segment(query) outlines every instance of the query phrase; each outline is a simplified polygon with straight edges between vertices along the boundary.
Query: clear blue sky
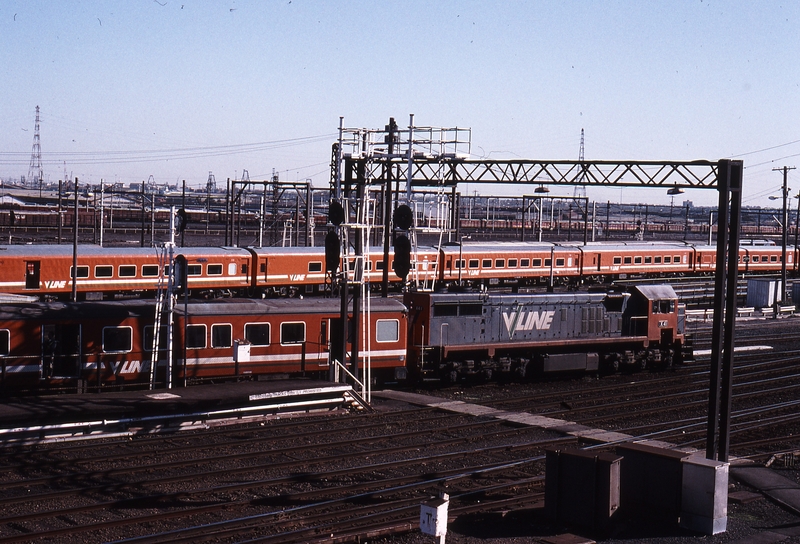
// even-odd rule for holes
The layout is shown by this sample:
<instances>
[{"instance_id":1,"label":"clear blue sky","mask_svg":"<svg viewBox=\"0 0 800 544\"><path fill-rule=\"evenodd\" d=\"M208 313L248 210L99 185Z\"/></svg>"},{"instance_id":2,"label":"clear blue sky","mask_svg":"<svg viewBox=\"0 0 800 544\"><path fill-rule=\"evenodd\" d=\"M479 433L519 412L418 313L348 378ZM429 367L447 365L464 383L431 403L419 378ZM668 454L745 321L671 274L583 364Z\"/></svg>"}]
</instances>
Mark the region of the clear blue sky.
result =
<instances>
[{"instance_id":1,"label":"clear blue sky","mask_svg":"<svg viewBox=\"0 0 800 544\"><path fill-rule=\"evenodd\" d=\"M46 179L54 182L68 174L89 182L138 182L152 175L157 182L204 185L211 170L219 183L248 171L251 179L265 179L275 170L283 180L312 179L317 187L327 187L331 146L342 115L346 127L381 128L392 115L404 128L412 112L418 125L472 127L472 153L493 158L578 159L581 128L585 130L585 158L601 160L677 160L739 158L745 160L745 205L769 205L767 195L779 193L782 176L772 168L800 165L800 3L789 1L448 1L171 0L103 1L1 0L0 5L0 82L0 179L27 175L33 140L35 106L41 107L41 147ZM588 197L603 201L669 203L664 190L605 190L589 187ZM716 192L695 190L684 195L698 204L716 204ZM800 191L800 169L789 174L792 195Z\"/></svg>"}]
</instances>

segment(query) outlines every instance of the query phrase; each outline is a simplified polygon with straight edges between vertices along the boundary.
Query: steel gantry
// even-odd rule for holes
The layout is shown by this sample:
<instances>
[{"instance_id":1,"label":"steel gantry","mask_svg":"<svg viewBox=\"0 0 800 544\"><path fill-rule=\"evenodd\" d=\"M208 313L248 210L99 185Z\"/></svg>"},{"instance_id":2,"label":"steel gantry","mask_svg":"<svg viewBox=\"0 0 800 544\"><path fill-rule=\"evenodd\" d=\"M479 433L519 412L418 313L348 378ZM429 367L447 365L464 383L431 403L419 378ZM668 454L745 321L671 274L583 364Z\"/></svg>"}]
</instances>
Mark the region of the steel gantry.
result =
<instances>
[{"instance_id":1,"label":"steel gantry","mask_svg":"<svg viewBox=\"0 0 800 544\"><path fill-rule=\"evenodd\" d=\"M729 451L733 354L736 308L736 294L743 171L743 162L739 160L653 161L568 161L472 159L455 152L432 153L415 149L410 126L406 142L397 145L396 126L386 126L387 142L394 144L383 149L362 145L351 153L343 153L340 138L336 171L332 173L332 199L347 199L363 192L364 187L381 186L387 196L391 194L391 184L403 184L409 200L415 187L450 187L456 200L458 183L519 185L568 185L684 189L717 189L719 211L714 308L706 454L707 458L727 461ZM384 228L389 232L392 228L390 214L384 213ZM384 254L388 254L388 242L385 242Z\"/></svg>"}]
</instances>

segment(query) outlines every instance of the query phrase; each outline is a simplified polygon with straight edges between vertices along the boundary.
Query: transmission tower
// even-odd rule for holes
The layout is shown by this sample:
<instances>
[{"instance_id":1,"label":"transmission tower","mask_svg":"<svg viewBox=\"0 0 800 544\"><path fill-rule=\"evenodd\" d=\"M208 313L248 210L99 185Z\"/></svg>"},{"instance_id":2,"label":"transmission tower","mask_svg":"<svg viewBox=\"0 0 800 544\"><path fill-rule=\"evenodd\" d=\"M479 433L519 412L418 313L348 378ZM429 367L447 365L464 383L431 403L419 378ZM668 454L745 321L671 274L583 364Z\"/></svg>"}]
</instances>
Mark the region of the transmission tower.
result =
<instances>
[{"instance_id":1,"label":"transmission tower","mask_svg":"<svg viewBox=\"0 0 800 544\"><path fill-rule=\"evenodd\" d=\"M575 185L573 197L586 198L586 190L585 185ZM581 132L580 142L579 157L579 161L584 161L584 130L582 127ZM585 174L586 173L582 172L580 181L583 182L585 179Z\"/></svg>"},{"instance_id":2,"label":"transmission tower","mask_svg":"<svg viewBox=\"0 0 800 544\"><path fill-rule=\"evenodd\" d=\"M43 172L41 155L40 136L40 128L39 105L36 106L35 128L31 158L28 174L27 184L30 188L34 188L38 187L41 191L41 186L43 178Z\"/></svg>"}]
</instances>

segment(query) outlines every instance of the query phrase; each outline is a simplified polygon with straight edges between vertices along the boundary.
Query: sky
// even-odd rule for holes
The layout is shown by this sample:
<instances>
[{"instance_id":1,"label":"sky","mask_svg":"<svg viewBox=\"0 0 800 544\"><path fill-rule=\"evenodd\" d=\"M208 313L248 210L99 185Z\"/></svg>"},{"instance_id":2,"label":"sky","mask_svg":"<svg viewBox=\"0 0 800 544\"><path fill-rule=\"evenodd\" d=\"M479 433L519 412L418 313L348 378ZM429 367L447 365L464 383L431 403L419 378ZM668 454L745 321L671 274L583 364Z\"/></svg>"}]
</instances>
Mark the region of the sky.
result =
<instances>
[{"instance_id":1,"label":"sky","mask_svg":"<svg viewBox=\"0 0 800 544\"><path fill-rule=\"evenodd\" d=\"M781 194L782 173L772 169L800 164L800 2L759 0L572 1L272 0L154 0L104 1L0 0L0 179L13 180L27 174L34 142L35 108L40 106L40 142L45 181L78 177L82 183L135 183L152 178L157 183L204 187L211 172L218 183L248 175L250 179L311 180L315 187L328 187L332 143L336 140L340 116L345 128L381 129L391 116L405 129L413 113L415 126L470 127L472 156L499 159L578 160L583 128L585 160L684 160L733 158L745 161L743 205L775 206L767 197ZM669 204L665 190L587 188L587 197L600 201ZM716 205L717 191L696 189L679 196L700 205ZM790 194L800 193L800 170L788 171ZM519 194L519 188L483 187L479 193Z\"/></svg>"}]
</instances>

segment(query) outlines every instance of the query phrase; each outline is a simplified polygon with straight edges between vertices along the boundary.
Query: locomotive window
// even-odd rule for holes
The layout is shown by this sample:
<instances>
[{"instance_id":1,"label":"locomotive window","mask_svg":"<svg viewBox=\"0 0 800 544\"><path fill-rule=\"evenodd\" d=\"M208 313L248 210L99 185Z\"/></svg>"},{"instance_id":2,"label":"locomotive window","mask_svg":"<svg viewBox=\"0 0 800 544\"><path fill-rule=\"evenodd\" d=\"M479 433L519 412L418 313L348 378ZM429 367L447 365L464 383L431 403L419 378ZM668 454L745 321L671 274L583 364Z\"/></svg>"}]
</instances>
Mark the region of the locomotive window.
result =
<instances>
[{"instance_id":1,"label":"locomotive window","mask_svg":"<svg viewBox=\"0 0 800 544\"><path fill-rule=\"evenodd\" d=\"M188 325L186 328L186 348L202 349L206 347L206 326L201 324L202 325Z\"/></svg>"},{"instance_id":2,"label":"locomotive window","mask_svg":"<svg viewBox=\"0 0 800 544\"><path fill-rule=\"evenodd\" d=\"M556 266L561 267L565 266L565 259L563 258L557 258L556 261Z\"/></svg>"},{"instance_id":3,"label":"locomotive window","mask_svg":"<svg viewBox=\"0 0 800 544\"><path fill-rule=\"evenodd\" d=\"M495 268L504 268L505 266L505 260L503 259L496 259L495 262Z\"/></svg>"},{"instance_id":4,"label":"locomotive window","mask_svg":"<svg viewBox=\"0 0 800 544\"><path fill-rule=\"evenodd\" d=\"M469 268L479 268L479 260L477 259L470 259L469 262Z\"/></svg>"},{"instance_id":5,"label":"locomotive window","mask_svg":"<svg viewBox=\"0 0 800 544\"><path fill-rule=\"evenodd\" d=\"M458 312L458 304L434 304L433 309L433 317L444 317L457 316Z\"/></svg>"},{"instance_id":6,"label":"locomotive window","mask_svg":"<svg viewBox=\"0 0 800 544\"><path fill-rule=\"evenodd\" d=\"M270 343L270 323L250 323L245 324L244 333L245 338L251 345L258 346L268 346Z\"/></svg>"},{"instance_id":7,"label":"locomotive window","mask_svg":"<svg viewBox=\"0 0 800 544\"><path fill-rule=\"evenodd\" d=\"M647 264L651 264L652 262L652 257L650 256L645 256L644 259L644 263Z\"/></svg>"},{"instance_id":8,"label":"locomotive window","mask_svg":"<svg viewBox=\"0 0 800 544\"><path fill-rule=\"evenodd\" d=\"M77 278L88 278L89 276L89 267L85 265L82 265L77 267ZM70 270L70 278L73 277L73 268L71 265Z\"/></svg>"},{"instance_id":9,"label":"locomotive window","mask_svg":"<svg viewBox=\"0 0 800 544\"><path fill-rule=\"evenodd\" d=\"M664 264L670 264L671 262L671 257L669 256L665 256L664 259Z\"/></svg>"},{"instance_id":10,"label":"locomotive window","mask_svg":"<svg viewBox=\"0 0 800 544\"><path fill-rule=\"evenodd\" d=\"M632 257L628 256L625 256L624 259L624 264L629 265L632 263Z\"/></svg>"},{"instance_id":11,"label":"locomotive window","mask_svg":"<svg viewBox=\"0 0 800 544\"><path fill-rule=\"evenodd\" d=\"M113 276L113 266L109 265L99 265L95 267L95 278L105 278Z\"/></svg>"},{"instance_id":12,"label":"locomotive window","mask_svg":"<svg viewBox=\"0 0 800 544\"><path fill-rule=\"evenodd\" d=\"M462 316L482 316L483 310L482 304L479 303L475 304L462 304L459 308L459 314Z\"/></svg>"},{"instance_id":13,"label":"locomotive window","mask_svg":"<svg viewBox=\"0 0 800 544\"><path fill-rule=\"evenodd\" d=\"M393 319L381 319L376 321L376 342L380 343L389 342L397 342L399 339L399 320Z\"/></svg>"},{"instance_id":14,"label":"locomotive window","mask_svg":"<svg viewBox=\"0 0 800 544\"><path fill-rule=\"evenodd\" d=\"M10 331L6 329L2 329L0 332L0 356L8 355L10 352Z\"/></svg>"},{"instance_id":15,"label":"locomotive window","mask_svg":"<svg viewBox=\"0 0 800 544\"><path fill-rule=\"evenodd\" d=\"M202 265L198 264L191 264L187 266L187 275L190 276L198 276L202 275Z\"/></svg>"},{"instance_id":16,"label":"locomotive window","mask_svg":"<svg viewBox=\"0 0 800 544\"><path fill-rule=\"evenodd\" d=\"M136 277L136 265L121 265L118 269L118 273L119 277Z\"/></svg>"},{"instance_id":17,"label":"locomotive window","mask_svg":"<svg viewBox=\"0 0 800 544\"><path fill-rule=\"evenodd\" d=\"M222 268L223 268L221 264L208 264L207 267L207 274L210 275L222 275Z\"/></svg>"},{"instance_id":18,"label":"locomotive window","mask_svg":"<svg viewBox=\"0 0 800 544\"><path fill-rule=\"evenodd\" d=\"M281 345L304 343L306 338L306 326L305 322L285 322L281 324Z\"/></svg>"},{"instance_id":19,"label":"locomotive window","mask_svg":"<svg viewBox=\"0 0 800 544\"><path fill-rule=\"evenodd\" d=\"M530 260L528 259L521 259L520 264L521 267L529 267L530 265ZM534 259L534 266L541 266L539 265L536 264L536 259Z\"/></svg>"},{"instance_id":20,"label":"locomotive window","mask_svg":"<svg viewBox=\"0 0 800 544\"><path fill-rule=\"evenodd\" d=\"M546 267L550 267L552 262L550 258L546 258L544 261L544 266Z\"/></svg>"},{"instance_id":21,"label":"locomotive window","mask_svg":"<svg viewBox=\"0 0 800 544\"><path fill-rule=\"evenodd\" d=\"M130 352L132 349L132 327L104 327L102 334L102 348L103 352L110 353L114 352L118 353L125 352Z\"/></svg>"},{"instance_id":22,"label":"locomotive window","mask_svg":"<svg viewBox=\"0 0 800 544\"><path fill-rule=\"evenodd\" d=\"M662 314L673 313L675 310L675 300L657 300L652 302L652 313L658 313Z\"/></svg>"},{"instance_id":23,"label":"locomotive window","mask_svg":"<svg viewBox=\"0 0 800 544\"><path fill-rule=\"evenodd\" d=\"M622 260L621 257L617 256L616 256L614 257L613 258L613 263L614 265L618 265L622 264Z\"/></svg>"},{"instance_id":24,"label":"locomotive window","mask_svg":"<svg viewBox=\"0 0 800 544\"><path fill-rule=\"evenodd\" d=\"M311 272L320 272L323 270L321 261L312 261L314 262L309 262L308 267L308 271Z\"/></svg>"},{"instance_id":25,"label":"locomotive window","mask_svg":"<svg viewBox=\"0 0 800 544\"><path fill-rule=\"evenodd\" d=\"M142 265L142 276L147 277L157 277L159 274L159 269L158 265Z\"/></svg>"},{"instance_id":26,"label":"locomotive window","mask_svg":"<svg viewBox=\"0 0 800 544\"><path fill-rule=\"evenodd\" d=\"M662 257L660 256L655 256L654 259L654 263L657 264L661 264L662 260Z\"/></svg>"},{"instance_id":27,"label":"locomotive window","mask_svg":"<svg viewBox=\"0 0 800 544\"><path fill-rule=\"evenodd\" d=\"M508 262L508 267L511 268L516 268L517 266L517 259L509 259Z\"/></svg>"},{"instance_id":28,"label":"locomotive window","mask_svg":"<svg viewBox=\"0 0 800 544\"><path fill-rule=\"evenodd\" d=\"M227 348L232 346L232 326L229 324L213 324L211 328L211 348Z\"/></svg>"},{"instance_id":29,"label":"locomotive window","mask_svg":"<svg viewBox=\"0 0 800 544\"><path fill-rule=\"evenodd\" d=\"M153 351L154 333L154 325L144 326L143 335L144 351ZM158 345L159 351L167 349L167 337L168 330L166 326L161 326L159 332Z\"/></svg>"}]
</instances>

